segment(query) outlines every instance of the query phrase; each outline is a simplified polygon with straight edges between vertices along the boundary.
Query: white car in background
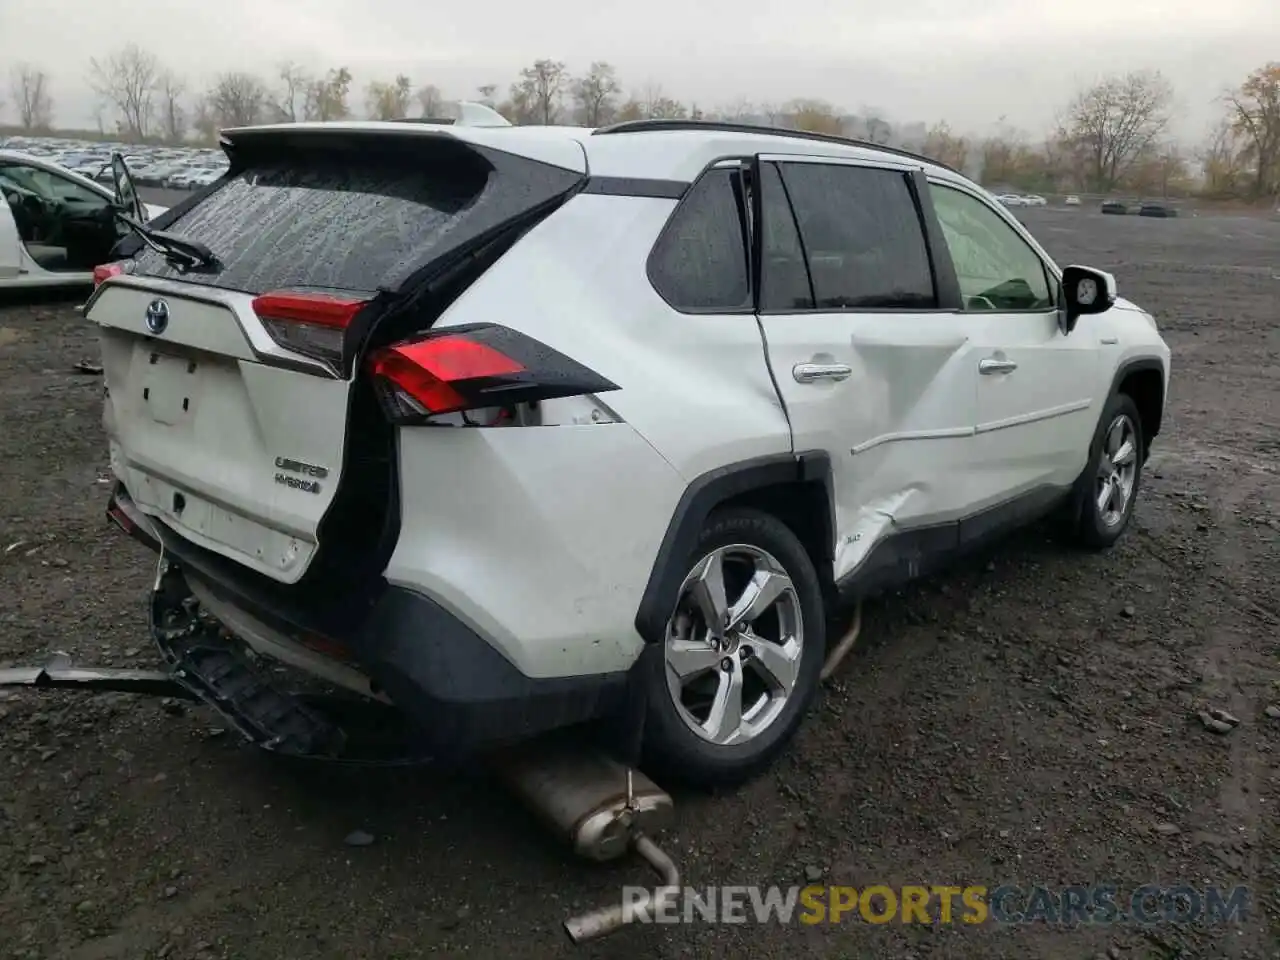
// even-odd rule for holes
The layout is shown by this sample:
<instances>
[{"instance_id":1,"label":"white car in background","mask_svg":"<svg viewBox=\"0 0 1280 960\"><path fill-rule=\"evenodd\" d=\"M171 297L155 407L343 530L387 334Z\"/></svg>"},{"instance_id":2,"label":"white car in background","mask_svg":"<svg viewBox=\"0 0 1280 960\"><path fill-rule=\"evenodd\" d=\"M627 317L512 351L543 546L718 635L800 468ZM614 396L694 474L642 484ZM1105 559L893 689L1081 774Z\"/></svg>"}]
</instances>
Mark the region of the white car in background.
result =
<instances>
[{"instance_id":1,"label":"white car in background","mask_svg":"<svg viewBox=\"0 0 1280 960\"><path fill-rule=\"evenodd\" d=\"M73 286L92 283L94 267L111 260L111 250L126 231L112 211L121 201L112 189L50 161L23 153L0 150L0 275L0 288ZM133 210L145 220L165 212L166 208L138 202Z\"/></svg>"},{"instance_id":2,"label":"white car in background","mask_svg":"<svg viewBox=\"0 0 1280 960\"><path fill-rule=\"evenodd\" d=\"M995 198L1002 204L1007 207L1014 207L1026 205L1024 198L1015 194L1001 194Z\"/></svg>"},{"instance_id":3,"label":"white car in background","mask_svg":"<svg viewBox=\"0 0 1280 960\"><path fill-rule=\"evenodd\" d=\"M1026 195L1021 198L1023 205L1030 206L1047 206L1047 200L1043 196L1037 195Z\"/></svg>"},{"instance_id":4,"label":"white car in background","mask_svg":"<svg viewBox=\"0 0 1280 960\"><path fill-rule=\"evenodd\" d=\"M1075 195L1068 195L1064 201L1065 205L1070 206L1081 206L1081 200L1079 196Z\"/></svg>"}]
</instances>

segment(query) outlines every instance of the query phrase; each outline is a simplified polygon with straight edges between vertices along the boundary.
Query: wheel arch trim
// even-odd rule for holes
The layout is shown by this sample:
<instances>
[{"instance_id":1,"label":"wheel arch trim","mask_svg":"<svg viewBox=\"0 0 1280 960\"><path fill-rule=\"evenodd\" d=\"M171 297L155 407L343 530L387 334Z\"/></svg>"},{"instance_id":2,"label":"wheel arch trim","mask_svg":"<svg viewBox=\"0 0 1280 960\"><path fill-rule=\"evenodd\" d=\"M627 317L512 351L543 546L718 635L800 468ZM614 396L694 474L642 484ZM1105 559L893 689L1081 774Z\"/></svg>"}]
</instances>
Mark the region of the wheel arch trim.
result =
<instances>
[{"instance_id":1,"label":"wheel arch trim","mask_svg":"<svg viewBox=\"0 0 1280 960\"><path fill-rule=\"evenodd\" d=\"M1109 397L1119 393L1121 385L1131 374L1152 370L1159 374L1161 383L1161 404L1156 429L1148 436L1143 436L1144 444L1149 446L1162 425L1164 409L1167 402L1168 387L1165 364L1159 357L1149 356L1142 356L1129 359L1121 363L1113 376ZM1147 425L1143 424L1144 435Z\"/></svg>"},{"instance_id":2,"label":"wheel arch trim","mask_svg":"<svg viewBox=\"0 0 1280 960\"><path fill-rule=\"evenodd\" d=\"M705 520L717 507L738 496L766 488L799 483L821 483L825 491L825 515L822 519L830 550L834 547L834 495L831 459L826 451L808 451L757 457L716 468L701 475L689 483L676 506L654 560L634 621L637 632L648 645L659 642L664 636L675 595L686 572L681 562L692 550Z\"/></svg>"}]
</instances>

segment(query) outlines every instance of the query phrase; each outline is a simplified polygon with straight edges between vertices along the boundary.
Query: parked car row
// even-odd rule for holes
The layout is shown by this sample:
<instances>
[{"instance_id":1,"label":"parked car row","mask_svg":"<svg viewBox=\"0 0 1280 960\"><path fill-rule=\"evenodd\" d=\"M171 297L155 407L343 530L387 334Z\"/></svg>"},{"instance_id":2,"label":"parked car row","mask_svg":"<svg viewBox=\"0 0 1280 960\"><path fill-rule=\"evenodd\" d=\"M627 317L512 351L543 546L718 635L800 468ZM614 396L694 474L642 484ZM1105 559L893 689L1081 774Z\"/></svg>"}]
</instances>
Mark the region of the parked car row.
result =
<instances>
[{"instance_id":1,"label":"parked car row","mask_svg":"<svg viewBox=\"0 0 1280 960\"><path fill-rule=\"evenodd\" d=\"M90 142L58 138L12 137L0 142L0 149L17 152L53 163L72 172L106 185L112 182L110 159L115 152L124 156L136 183L142 186L176 189L193 189L213 182L227 169L226 157L220 150L189 147L153 145L129 145L105 142Z\"/></svg>"},{"instance_id":2,"label":"parked car row","mask_svg":"<svg viewBox=\"0 0 1280 960\"><path fill-rule=\"evenodd\" d=\"M1135 213L1139 216L1162 218L1177 218L1178 210L1174 207L1164 203L1150 202L1131 204L1116 200L1108 200L1101 204L1100 210L1103 214L1124 215Z\"/></svg>"}]
</instances>

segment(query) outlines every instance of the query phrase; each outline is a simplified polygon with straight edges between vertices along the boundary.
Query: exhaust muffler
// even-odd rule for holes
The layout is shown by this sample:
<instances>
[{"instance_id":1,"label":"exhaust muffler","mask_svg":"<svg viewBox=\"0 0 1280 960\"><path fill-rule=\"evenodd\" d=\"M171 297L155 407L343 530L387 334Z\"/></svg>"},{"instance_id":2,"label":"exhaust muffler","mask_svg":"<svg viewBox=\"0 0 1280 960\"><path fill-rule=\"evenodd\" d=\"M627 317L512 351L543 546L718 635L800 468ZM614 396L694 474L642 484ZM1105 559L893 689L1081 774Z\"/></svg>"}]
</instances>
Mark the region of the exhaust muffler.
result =
<instances>
[{"instance_id":1,"label":"exhaust muffler","mask_svg":"<svg viewBox=\"0 0 1280 960\"><path fill-rule=\"evenodd\" d=\"M649 837L669 825L673 810L672 798L643 774L581 744L561 741L524 745L496 759L495 769L499 778L581 857L598 862L613 861L633 850L652 867L661 879L661 885L640 902L618 902L566 920L565 929L572 941L580 944L605 936L657 909L665 899L677 896L680 878L674 863Z\"/></svg>"}]
</instances>

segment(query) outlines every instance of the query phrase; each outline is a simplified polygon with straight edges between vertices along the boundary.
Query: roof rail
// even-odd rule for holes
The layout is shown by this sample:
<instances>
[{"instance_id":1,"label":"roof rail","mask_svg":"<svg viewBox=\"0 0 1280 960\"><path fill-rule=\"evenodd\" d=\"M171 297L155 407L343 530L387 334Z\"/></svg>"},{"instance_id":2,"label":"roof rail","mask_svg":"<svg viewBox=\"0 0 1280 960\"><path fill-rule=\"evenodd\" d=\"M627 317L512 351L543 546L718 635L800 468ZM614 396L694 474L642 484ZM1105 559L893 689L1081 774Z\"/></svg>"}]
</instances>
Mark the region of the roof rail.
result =
<instances>
[{"instance_id":1,"label":"roof rail","mask_svg":"<svg viewBox=\"0 0 1280 960\"><path fill-rule=\"evenodd\" d=\"M779 136L851 146L878 151L931 164L958 174L964 174L946 164L929 157L904 149L859 139L811 131L732 121L670 119L649 119L621 122L594 129L593 135L622 133L697 130L718 131Z\"/></svg>"}]
</instances>

